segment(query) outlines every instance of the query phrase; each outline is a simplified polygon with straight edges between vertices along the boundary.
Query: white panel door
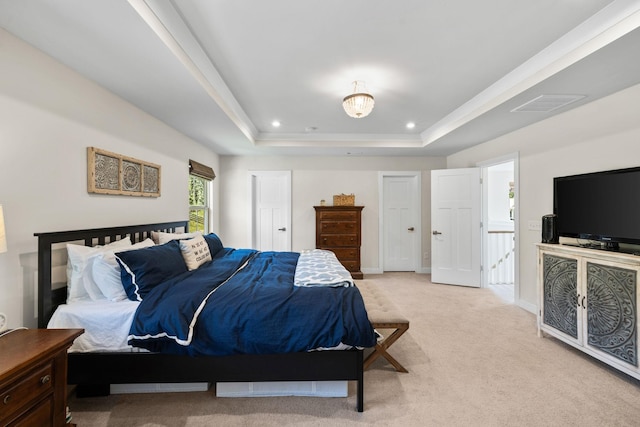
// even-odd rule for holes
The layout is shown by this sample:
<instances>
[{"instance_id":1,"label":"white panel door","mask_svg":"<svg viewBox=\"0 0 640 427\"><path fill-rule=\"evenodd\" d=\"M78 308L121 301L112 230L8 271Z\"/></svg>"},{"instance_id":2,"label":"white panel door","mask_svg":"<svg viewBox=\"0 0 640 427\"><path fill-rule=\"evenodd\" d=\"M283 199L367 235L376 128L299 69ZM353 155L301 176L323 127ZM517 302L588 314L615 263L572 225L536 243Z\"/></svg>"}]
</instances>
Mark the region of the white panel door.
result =
<instances>
[{"instance_id":1,"label":"white panel door","mask_svg":"<svg viewBox=\"0 0 640 427\"><path fill-rule=\"evenodd\" d=\"M383 181L383 228L384 248L383 271L416 271L415 241L417 237L418 221L416 213L415 186L416 176L384 176Z\"/></svg>"},{"instance_id":2,"label":"white panel door","mask_svg":"<svg viewBox=\"0 0 640 427\"><path fill-rule=\"evenodd\" d=\"M262 251L291 251L290 219L291 193L290 171L267 171L265 172L251 172L252 204L252 247Z\"/></svg>"},{"instance_id":3,"label":"white panel door","mask_svg":"<svg viewBox=\"0 0 640 427\"><path fill-rule=\"evenodd\" d=\"M432 239L432 282L447 284L480 287L481 280L481 169L477 168L461 169L433 170L431 178Z\"/></svg>"}]
</instances>

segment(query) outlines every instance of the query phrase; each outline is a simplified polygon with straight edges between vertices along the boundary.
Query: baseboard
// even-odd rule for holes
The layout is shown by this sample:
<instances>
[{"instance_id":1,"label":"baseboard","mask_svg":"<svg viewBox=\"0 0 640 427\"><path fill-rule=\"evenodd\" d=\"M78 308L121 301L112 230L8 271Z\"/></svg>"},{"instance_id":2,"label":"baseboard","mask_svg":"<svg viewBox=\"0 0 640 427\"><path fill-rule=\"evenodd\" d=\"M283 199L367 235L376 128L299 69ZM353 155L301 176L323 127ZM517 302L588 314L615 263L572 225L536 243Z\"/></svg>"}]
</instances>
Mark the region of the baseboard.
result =
<instances>
[{"instance_id":1,"label":"baseboard","mask_svg":"<svg viewBox=\"0 0 640 427\"><path fill-rule=\"evenodd\" d=\"M182 392L207 391L209 387L209 383L144 383L142 384L111 384L110 389L110 394L151 393Z\"/></svg>"},{"instance_id":2,"label":"baseboard","mask_svg":"<svg viewBox=\"0 0 640 427\"><path fill-rule=\"evenodd\" d=\"M385 272L380 268L362 268L363 275L364 274L382 274ZM415 270L415 272L419 274L430 274L431 272L431 268L429 267L421 267Z\"/></svg>"},{"instance_id":3,"label":"baseboard","mask_svg":"<svg viewBox=\"0 0 640 427\"><path fill-rule=\"evenodd\" d=\"M519 299L516 304L520 307L529 312L535 315L537 315L538 310L537 306L521 299Z\"/></svg>"}]
</instances>

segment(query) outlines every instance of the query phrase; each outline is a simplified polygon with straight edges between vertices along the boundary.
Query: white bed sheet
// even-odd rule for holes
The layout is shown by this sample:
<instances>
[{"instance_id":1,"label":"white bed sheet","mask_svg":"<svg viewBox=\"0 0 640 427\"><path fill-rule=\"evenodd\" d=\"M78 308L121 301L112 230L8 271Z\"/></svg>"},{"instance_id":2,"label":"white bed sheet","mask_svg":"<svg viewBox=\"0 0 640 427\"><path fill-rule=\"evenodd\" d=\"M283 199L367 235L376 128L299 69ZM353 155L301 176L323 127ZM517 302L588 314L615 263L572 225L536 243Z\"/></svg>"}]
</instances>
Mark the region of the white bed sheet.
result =
<instances>
[{"instance_id":1,"label":"white bed sheet","mask_svg":"<svg viewBox=\"0 0 640 427\"><path fill-rule=\"evenodd\" d=\"M141 351L127 344L130 327L139 302L126 300L117 302L107 301L84 301L59 305L50 320L47 327L52 329L57 328L82 328L86 331L75 340L69 351L74 352L109 351Z\"/></svg>"}]
</instances>

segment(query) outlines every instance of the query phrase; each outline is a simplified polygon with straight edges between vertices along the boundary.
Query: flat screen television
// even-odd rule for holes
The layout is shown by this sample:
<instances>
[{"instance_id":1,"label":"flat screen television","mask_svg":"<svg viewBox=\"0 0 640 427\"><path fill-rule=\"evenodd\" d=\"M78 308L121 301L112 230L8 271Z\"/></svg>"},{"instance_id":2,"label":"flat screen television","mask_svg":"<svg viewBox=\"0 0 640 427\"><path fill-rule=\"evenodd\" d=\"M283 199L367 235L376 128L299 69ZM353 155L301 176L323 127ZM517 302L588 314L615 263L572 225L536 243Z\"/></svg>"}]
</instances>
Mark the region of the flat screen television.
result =
<instances>
[{"instance_id":1,"label":"flat screen television","mask_svg":"<svg viewBox=\"0 0 640 427\"><path fill-rule=\"evenodd\" d=\"M636 167L554 178L554 213L556 217L556 229L559 236L596 241L606 249L615 250L619 248L619 243L640 244L640 167Z\"/></svg>"}]
</instances>

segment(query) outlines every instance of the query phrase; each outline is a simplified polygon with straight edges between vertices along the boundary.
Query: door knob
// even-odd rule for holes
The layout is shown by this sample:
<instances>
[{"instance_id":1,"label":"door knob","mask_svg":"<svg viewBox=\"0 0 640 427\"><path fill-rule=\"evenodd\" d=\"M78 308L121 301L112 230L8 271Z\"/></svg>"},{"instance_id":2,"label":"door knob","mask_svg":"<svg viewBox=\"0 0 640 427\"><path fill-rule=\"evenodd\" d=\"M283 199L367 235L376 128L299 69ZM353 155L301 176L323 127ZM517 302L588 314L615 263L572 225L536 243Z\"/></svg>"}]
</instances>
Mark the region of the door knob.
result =
<instances>
[{"instance_id":1,"label":"door knob","mask_svg":"<svg viewBox=\"0 0 640 427\"><path fill-rule=\"evenodd\" d=\"M414 231L414 227L410 227L409 226L408 231Z\"/></svg>"},{"instance_id":2,"label":"door knob","mask_svg":"<svg viewBox=\"0 0 640 427\"><path fill-rule=\"evenodd\" d=\"M435 230L431 233L434 235L439 235L443 233L440 232Z\"/></svg>"},{"instance_id":3,"label":"door knob","mask_svg":"<svg viewBox=\"0 0 640 427\"><path fill-rule=\"evenodd\" d=\"M281 227L283 228L279 228L278 231L286 231L286 227Z\"/></svg>"}]
</instances>

